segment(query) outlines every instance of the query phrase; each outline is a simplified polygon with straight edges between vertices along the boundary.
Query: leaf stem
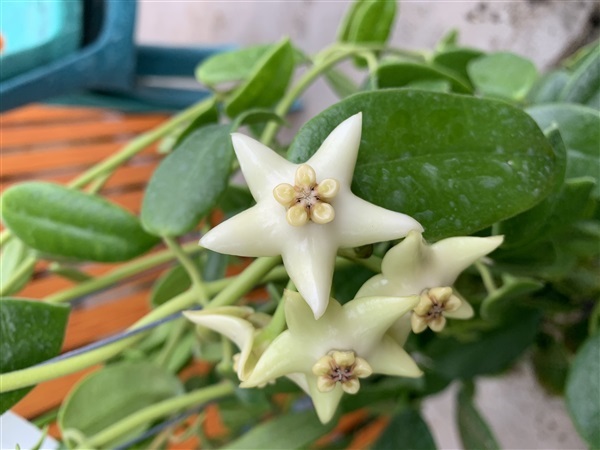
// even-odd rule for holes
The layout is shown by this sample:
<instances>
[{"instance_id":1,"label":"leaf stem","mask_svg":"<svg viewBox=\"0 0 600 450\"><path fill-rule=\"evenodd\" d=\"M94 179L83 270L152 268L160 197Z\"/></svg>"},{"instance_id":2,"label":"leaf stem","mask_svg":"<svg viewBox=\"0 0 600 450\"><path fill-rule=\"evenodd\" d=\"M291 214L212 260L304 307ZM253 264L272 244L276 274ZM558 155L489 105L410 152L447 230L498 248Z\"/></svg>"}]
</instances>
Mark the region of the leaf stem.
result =
<instances>
[{"instance_id":1,"label":"leaf stem","mask_svg":"<svg viewBox=\"0 0 600 450\"><path fill-rule=\"evenodd\" d=\"M213 99L209 97L176 115L161 125L139 136L131 141L118 152L94 166L69 183L68 186L74 188L81 188L96 178L113 169L119 166L156 141L170 133L174 129L180 125L192 119L199 114L212 105Z\"/></svg>"},{"instance_id":2,"label":"leaf stem","mask_svg":"<svg viewBox=\"0 0 600 450\"><path fill-rule=\"evenodd\" d=\"M44 301L51 303L60 303L67 302L110 286L124 279L167 262L177 257L171 249L168 249L125 264L103 276L98 277L81 283L71 288L59 292L44 298ZM195 242L184 245L181 249L184 253L195 253L204 250Z\"/></svg>"},{"instance_id":3,"label":"leaf stem","mask_svg":"<svg viewBox=\"0 0 600 450\"><path fill-rule=\"evenodd\" d=\"M199 303L205 306L208 304L209 297L207 292L206 287L201 275L196 266L179 244L175 238L163 236L163 240L179 261L188 274L192 282L193 288L197 291Z\"/></svg>"},{"instance_id":4,"label":"leaf stem","mask_svg":"<svg viewBox=\"0 0 600 450\"><path fill-rule=\"evenodd\" d=\"M169 357L179 342L179 339L184 332L188 326L190 322L183 318L181 318L176 320L172 329L169 334L165 343L159 354L156 358L156 364L164 367L168 362Z\"/></svg>"},{"instance_id":5,"label":"leaf stem","mask_svg":"<svg viewBox=\"0 0 600 450\"><path fill-rule=\"evenodd\" d=\"M209 303L209 307L213 307L229 305L233 303L253 288L256 283L262 279L274 268L282 261L278 255L277 257L264 257L258 258L254 261L230 284L226 287Z\"/></svg>"},{"instance_id":6,"label":"leaf stem","mask_svg":"<svg viewBox=\"0 0 600 450\"><path fill-rule=\"evenodd\" d=\"M280 101L275 109L275 113L282 117L287 113L295 101L310 85L317 77L334 65L344 59L365 49L352 48L338 53L333 52L307 70L294 86L290 89ZM261 143L269 145L275 136L281 124L277 122L271 121L266 126L260 138ZM332 50L331 48L324 50L324 53Z\"/></svg>"},{"instance_id":7,"label":"leaf stem","mask_svg":"<svg viewBox=\"0 0 600 450\"><path fill-rule=\"evenodd\" d=\"M34 256L29 256L23 261L21 263L6 283L2 283L0 287L0 296L4 296L11 292L11 291L22 279L27 273L33 269L38 259Z\"/></svg>"},{"instance_id":8,"label":"leaf stem","mask_svg":"<svg viewBox=\"0 0 600 450\"><path fill-rule=\"evenodd\" d=\"M484 285L488 293L488 294L492 294L498 289L488 268L486 265L479 261L474 264L479 272L482 279Z\"/></svg>"},{"instance_id":9,"label":"leaf stem","mask_svg":"<svg viewBox=\"0 0 600 450\"><path fill-rule=\"evenodd\" d=\"M225 381L217 384L194 391L190 393L165 400L145 408L130 415L124 419L108 427L91 437L82 444L80 448L102 448L111 442L123 436L142 425L170 415L179 411L223 397L233 394L235 390L233 383Z\"/></svg>"}]
</instances>

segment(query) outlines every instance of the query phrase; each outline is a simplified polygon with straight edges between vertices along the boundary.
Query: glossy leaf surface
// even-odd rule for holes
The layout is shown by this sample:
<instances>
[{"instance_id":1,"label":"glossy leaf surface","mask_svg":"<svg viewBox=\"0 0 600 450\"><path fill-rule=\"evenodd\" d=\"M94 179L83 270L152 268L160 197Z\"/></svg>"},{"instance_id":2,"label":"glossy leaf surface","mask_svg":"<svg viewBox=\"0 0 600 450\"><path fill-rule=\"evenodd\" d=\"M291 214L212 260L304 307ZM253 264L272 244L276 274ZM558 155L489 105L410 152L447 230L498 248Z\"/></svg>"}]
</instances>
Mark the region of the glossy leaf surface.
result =
<instances>
[{"instance_id":1,"label":"glossy leaf surface","mask_svg":"<svg viewBox=\"0 0 600 450\"><path fill-rule=\"evenodd\" d=\"M600 109L600 46L596 46L584 59L577 68L561 94L562 101L584 104L596 109Z\"/></svg>"},{"instance_id":2,"label":"glossy leaf surface","mask_svg":"<svg viewBox=\"0 0 600 450\"><path fill-rule=\"evenodd\" d=\"M85 436L90 437L131 414L160 401L182 394L184 390L182 385L178 378L163 369L148 362L125 362L106 367L83 378L73 389L63 403L59 411L58 422L63 434L68 430L75 430ZM115 444L138 434L150 424L146 424L131 430L128 434L109 444L111 448Z\"/></svg>"},{"instance_id":3,"label":"glossy leaf surface","mask_svg":"<svg viewBox=\"0 0 600 450\"><path fill-rule=\"evenodd\" d=\"M568 409L577 428L582 437L589 443L591 448L600 448L600 403L600 347L600 332L593 336L589 337L585 343L581 346L571 367L566 386L566 400Z\"/></svg>"},{"instance_id":4,"label":"glossy leaf surface","mask_svg":"<svg viewBox=\"0 0 600 450\"><path fill-rule=\"evenodd\" d=\"M51 183L39 182L28 182L11 187L2 195L2 218L7 227L27 245L41 252L56 256L102 262L126 261L143 253L156 244L157 239L144 231L136 217L126 210L99 197Z\"/></svg>"},{"instance_id":5,"label":"glossy leaf surface","mask_svg":"<svg viewBox=\"0 0 600 450\"><path fill-rule=\"evenodd\" d=\"M6 373L35 365L58 355L62 345L70 309L65 305L49 304L38 301L14 298L0 298L0 373ZM24 388L0 394L0 415L10 408L28 393L33 388Z\"/></svg>"},{"instance_id":6,"label":"glossy leaf surface","mask_svg":"<svg viewBox=\"0 0 600 450\"><path fill-rule=\"evenodd\" d=\"M463 96L397 89L357 94L342 101L319 114L302 128L291 145L288 156L294 162L307 161L334 127L353 114L363 112L362 138L352 186L353 191L360 197L383 207L411 215L425 227L425 237L433 241L449 236L466 235L530 208L549 193L557 179L556 156L547 140L534 122L523 112L501 102Z\"/></svg>"},{"instance_id":7,"label":"glossy leaf surface","mask_svg":"<svg viewBox=\"0 0 600 450\"><path fill-rule=\"evenodd\" d=\"M210 211L227 187L228 180L233 154L230 136L230 126L213 124L195 131L172 153L163 160L151 178L143 200L141 217L143 226L150 232L157 235L172 236L179 236L193 229L204 215Z\"/></svg>"}]
</instances>

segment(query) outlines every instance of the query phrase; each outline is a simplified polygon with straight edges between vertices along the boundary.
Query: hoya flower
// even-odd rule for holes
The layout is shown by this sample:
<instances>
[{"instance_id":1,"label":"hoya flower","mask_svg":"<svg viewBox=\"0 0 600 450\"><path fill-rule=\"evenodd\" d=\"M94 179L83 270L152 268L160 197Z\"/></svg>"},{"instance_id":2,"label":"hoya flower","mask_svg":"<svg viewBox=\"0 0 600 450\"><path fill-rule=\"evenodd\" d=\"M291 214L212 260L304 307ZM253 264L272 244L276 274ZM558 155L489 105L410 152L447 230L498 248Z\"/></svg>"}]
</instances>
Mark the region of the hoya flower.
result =
<instances>
[{"instance_id":1,"label":"hoya flower","mask_svg":"<svg viewBox=\"0 0 600 450\"><path fill-rule=\"evenodd\" d=\"M420 295L420 299L411 317L412 330L416 333L422 332L428 327L435 331L440 331L444 328L447 318L467 319L473 315L473 308L452 287L460 273L480 258L495 250L504 241L502 236L484 237L455 237L442 240L429 246L418 231L411 231L405 239L387 252L382 262L382 273L371 278L358 290L357 297L378 295L395 296ZM402 337L402 321L393 327L394 333Z\"/></svg>"},{"instance_id":2,"label":"hoya flower","mask_svg":"<svg viewBox=\"0 0 600 450\"><path fill-rule=\"evenodd\" d=\"M361 137L362 117L360 112L346 120L336 127L313 156L304 164L293 164L262 144L249 137L236 133L232 135L233 145L246 181L257 204L219 225L207 233L199 242L203 246L217 252L242 256L282 256L286 270L302 296L309 304L316 319L323 315L329 300L332 278L337 250L342 247L353 247L403 237L411 230L422 230L420 224L408 216L376 206L354 195L350 188Z\"/></svg>"},{"instance_id":3,"label":"hoya flower","mask_svg":"<svg viewBox=\"0 0 600 450\"><path fill-rule=\"evenodd\" d=\"M256 313L251 307L241 307L227 306L197 311L184 311L183 313L188 319L197 324L222 334L235 343L241 352L234 356L234 367L240 380L245 380L249 375L268 342L259 343L255 346L255 337L269 322L271 318L268 314Z\"/></svg>"},{"instance_id":4,"label":"hoya flower","mask_svg":"<svg viewBox=\"0 0 600 450\"><path fill-rule=\"evenodd\" d=\"M278 336L263 353L249 377L242 383L241 387L255 387L282 376L293 374L303 375L320 420L325 423L331 419L344 392L354 394L360 389L360 380L374 373L418 378L422 373L413 360L396 341L385 333L396 320L416 306L419 300L418 296L404 297L366 297L353 300L343 305L331 298L322 317L317 321L308 306L298 292L285 291L284 296L286 321L289 328Z\"/></svg>"}]
</instances>

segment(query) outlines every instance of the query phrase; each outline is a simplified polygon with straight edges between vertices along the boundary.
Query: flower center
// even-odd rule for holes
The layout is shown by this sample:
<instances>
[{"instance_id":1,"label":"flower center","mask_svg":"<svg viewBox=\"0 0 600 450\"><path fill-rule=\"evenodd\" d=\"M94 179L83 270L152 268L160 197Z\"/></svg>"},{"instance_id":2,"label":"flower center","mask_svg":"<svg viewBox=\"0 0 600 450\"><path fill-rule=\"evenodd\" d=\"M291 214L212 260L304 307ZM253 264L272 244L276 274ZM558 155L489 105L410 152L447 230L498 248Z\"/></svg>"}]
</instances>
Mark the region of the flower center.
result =
<instances>
[{"instance_id":1,"label":"flower center","mask_svg":"<svg viewBox=\"0 0 600 450\"><path fill-rule=\"evenodd\" d=\"M428 327L437 332L442 330L445 327L446 319L442 313L456 311L460 306L462 302L453 292L452 287L437 287L424 290L421 294L419 303L414 309L411 318L411 322L412 328L415 333L419 333L423 331Z\"/></svg>"},{"instance_id":2,"label":"flower center","mask_svg":"<svg viewBox=\"0 0 600 450\"><path fill-rule=\"evenodd\" d=\"M309 220L319 224L325 224L330 222L335 218L335 213L330 201L339 193L339 181L332 179L326 179L317 184L315 171L311 166L304 164L298 167L295 176L295 186L285 183L280 184L274 188L273 193L275 199L287 209L286 218L289 224L295 226L301 226L307 223Z\"/></svg>"},{"instance_id":3,"label":"flower center","mask_svg":"<svg viewBox=\"0 0 600 450\"><path fill-rule=\"evenodd\" d=\"M312 369L313 373L317 376L317 388L322 392L328 392L334 389L335 385L339 382L345 392L352 394L358 392L360 385L358 378L365 378L372 374L372 369L364 358L357 357L353 351L331 351L326 355L319 359Z\"/></svg>"}]
</instances>

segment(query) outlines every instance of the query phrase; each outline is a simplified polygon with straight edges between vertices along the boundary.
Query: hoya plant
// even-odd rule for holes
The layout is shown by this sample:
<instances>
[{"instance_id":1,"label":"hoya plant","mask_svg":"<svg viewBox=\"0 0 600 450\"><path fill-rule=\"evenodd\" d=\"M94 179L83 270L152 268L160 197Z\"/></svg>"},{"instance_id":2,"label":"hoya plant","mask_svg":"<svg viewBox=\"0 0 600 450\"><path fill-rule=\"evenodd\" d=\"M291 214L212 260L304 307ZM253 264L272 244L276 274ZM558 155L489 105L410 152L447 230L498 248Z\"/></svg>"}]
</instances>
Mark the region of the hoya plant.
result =
<instances>
[{"instance_id":1,"label":"hoya plant","mask_svg":"<svg viewBox=\"0 0 600 450\"><path fill-rule=\"evenodd\" d=\"M389 46L387 40L397 12L395 2L366 0L353 3L338 31L337 41L314 55L307 55L289 40L227 51L205 60L196 70L197 79L212 95L133 141L65 186L34 181L18 184L2 193L2 297L0 305L0 413L10 408L39 383L101 364L102 368L82 378L58 407L38 422L57 421L64 448L165 448L183 425L203 448L342 448L371 423L387 416L389 423L370 445L374 449L437 448L420 408L426 398L458 383L456 422L464 448L495 449L501 442L474 404L477 377L501 374L523 358L531 362L542 388L564 398L575 427L590 447L600 447L600 308L599 245L600 51L597 44L585 47L542 76L528 59L506 52L489 53L459 45L457 32L449 33L433 51L415 52ZM148 299L153 310L122 333L60 355L71 304L155 267L163 268ZM97 194L117 168L158 140L164 157L146 186L139 218ZM279 138L288 113L306 89L324 77L340 100L305 123L290 143ZM79 282L39 300L18 297L39 260L69 268L56 272ZM228 433L210 437L202 427L207 403L214 404ZM124 264L95 278L85 273L85 262ZM186 367L204 361L204 374L186 378ZM342 418L360 409L353 427L336 428ZM353 65L353 78L339 68L344 61Z\"/></svg>"}]
</instances>

